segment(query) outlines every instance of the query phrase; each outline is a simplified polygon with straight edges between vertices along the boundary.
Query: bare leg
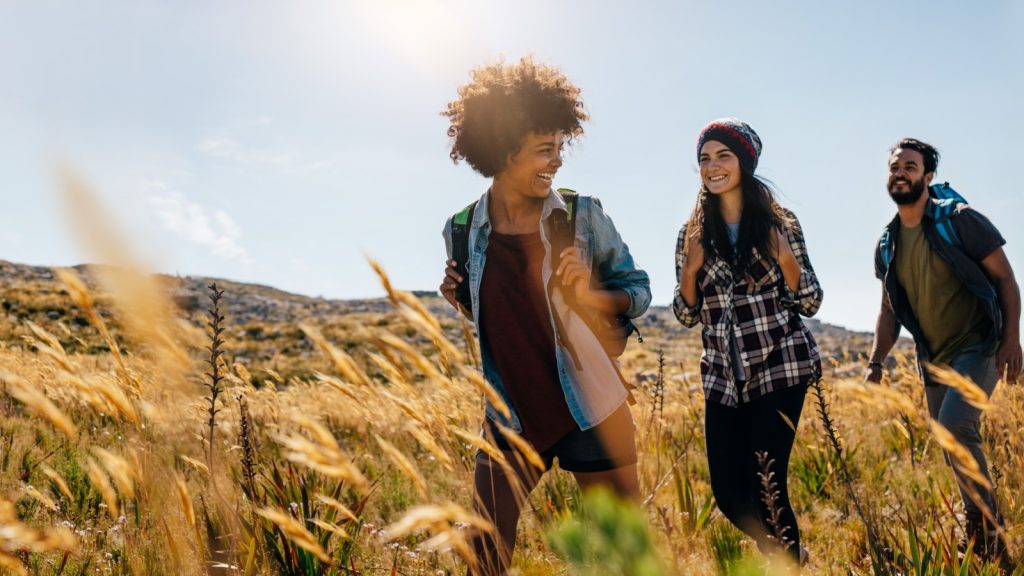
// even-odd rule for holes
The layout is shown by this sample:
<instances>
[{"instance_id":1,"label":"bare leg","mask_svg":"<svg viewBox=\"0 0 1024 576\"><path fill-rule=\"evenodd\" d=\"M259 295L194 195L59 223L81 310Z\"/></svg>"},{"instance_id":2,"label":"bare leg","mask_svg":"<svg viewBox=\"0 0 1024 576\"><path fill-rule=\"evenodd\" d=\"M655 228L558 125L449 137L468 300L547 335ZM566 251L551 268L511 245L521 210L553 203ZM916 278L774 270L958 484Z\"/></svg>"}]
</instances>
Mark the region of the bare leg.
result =
<instances>
[{"instance_id":1,"label":"bare leg","mask_svg":"<svg viewBox=\"0 0 1024 576\"><path fill-rule=\"evenodd\" d=\"M484 453L477 453L474 476L475 492L474 502L477 513L495 525L496 533L478 533L473 536L472 545L478 564L475 571L472 565L467 571L467 576L500 576L505 574L510 566L516 538L516 529L522 506L540 478L540 472L522 463L515 452L503 451L503 455L512 465L514 476L510 477L507 470Z\"/></svg>"},{"instance_id":2,"label":"bare leg","mask_svg":"<svg viewBox=\"0 0 1024 576\"><path fill-rule=\"evenodd\" d=\"M636 502L640 502L640 491L636 463L611 470L598 472L572 472L582 491L594 486L605 486L611 488L619 498Z\"/></svg>"}]
</instances>

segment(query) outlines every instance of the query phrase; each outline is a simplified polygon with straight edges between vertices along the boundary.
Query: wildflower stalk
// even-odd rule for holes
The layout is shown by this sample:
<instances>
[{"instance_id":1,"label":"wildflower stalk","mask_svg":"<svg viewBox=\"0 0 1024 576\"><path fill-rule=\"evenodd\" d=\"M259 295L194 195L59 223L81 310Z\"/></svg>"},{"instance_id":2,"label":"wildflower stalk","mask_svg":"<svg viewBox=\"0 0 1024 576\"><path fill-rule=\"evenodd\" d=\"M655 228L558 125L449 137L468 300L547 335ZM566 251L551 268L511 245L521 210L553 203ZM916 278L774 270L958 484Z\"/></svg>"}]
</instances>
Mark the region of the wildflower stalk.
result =
<instances>
[{"instance_id":1,"label":"wildflower stalk","mask_svg":"<svg viewBox=\"0 0 1024 576\"><path fill-rule=\"evenodd\" d=\"M774 479L775 474L771 469L776 460L769 458L767 451L756 452L756 458L761 469L758 475L762 489L762 499L767 511L766 523L772 532L769 537L777 541L783 552L793 546L793 541L785 534L791 527L782 525L781 521L782 509L778 502L780 495L777 483Z\"/></svg>"},{"instance_id":2,"label":"wildflower stalk","mask_svg":"<svg viewBox=\"0 0 1024 576\"><path fill-rule=\"evenodd\" d=\"M825 430L826 435L836 455L836 459L839 465L839 471L843 484L856 511L867 531L868 543L873 562L876 568L876 574L888 574L887 564L884 560L885 556L881 548L881 541L872 520L865 511L854 489L850 472L836 430L824 392L821 378L817 378L811 384L817 404L816 409Z\"/></svg>"},{"instance_id":3,"label":"wildflower stalk","mask_svg":"<svg viewBox=\"0 0 1024 576\"><path fill-rule=\"evenodd\" d=\"M652 392L652 417L656 419L655 447L656 451L656 467L655 478L661 477L662 436L662 432L664 417L664 404L665 382L664 376L665 358L663 350L658 349L658 374Z\"/></svg>"},{"instance_id":4,"label":"wildflower stalk","mask_svg":"<svg viewBox=\"0 0 1024 576\"><path fill-rule=\"evenodd\" d=\"M255 485L255 451L251 436L251 425L247 402L243 396L239 396L240 414L240 422L239 443L242 449L242 459L243 475L247 490L251 498L255 500L256 496Z\"/></svg>"},{"instance_id":5,"label":"wildflower stalk","mask_svg":"<svg viewBox=\"0 0 1024 576\"><path fill-rule=\"evenodd\" d=\"M225 343L221 338L224 329L222 325L224 318L220 313L219 304L224 292L214 283L209 286L211 305L207 312L209 316L208 325L208 335L210 339L210 345L208 346L210 371L206 375L208 380L205 384L209 392L207 399L209 404L207 412L209 417L208 424L207 464L210 471L210 477L213 478L214 460L213 456L216 424L216 414L221 411L217 406L218 397L222 391L221 382L220 361L223 354L221 346Z\"/></svg>"}]
</instances>

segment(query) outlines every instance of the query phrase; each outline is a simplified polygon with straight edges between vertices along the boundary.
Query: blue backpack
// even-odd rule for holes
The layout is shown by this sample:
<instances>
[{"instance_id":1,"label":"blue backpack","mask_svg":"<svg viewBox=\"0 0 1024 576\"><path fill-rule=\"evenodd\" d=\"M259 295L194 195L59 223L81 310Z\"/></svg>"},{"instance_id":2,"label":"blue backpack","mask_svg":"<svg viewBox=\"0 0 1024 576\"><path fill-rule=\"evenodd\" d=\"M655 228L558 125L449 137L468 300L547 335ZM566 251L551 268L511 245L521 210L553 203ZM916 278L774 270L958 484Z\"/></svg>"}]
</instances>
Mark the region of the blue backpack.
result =
<instances>
[{"instance_id":1,"label":"blue backpack","mask_svg":"<svg viewBox=\"0 0 1024 576\"><path fill-rule=\"evenodd\" d=\"M934 201L928 203L926 209L929 215L935 223L938 232L943 241L955 247L962 247L962 241L956 231L951 220L952 214L961 206L967 204L967 200L950 186L948 182L929 186L928 194ZM888 225L881 237L879 245L884 266L887 270L894 255Z\"/></svg>"}]
</instances>

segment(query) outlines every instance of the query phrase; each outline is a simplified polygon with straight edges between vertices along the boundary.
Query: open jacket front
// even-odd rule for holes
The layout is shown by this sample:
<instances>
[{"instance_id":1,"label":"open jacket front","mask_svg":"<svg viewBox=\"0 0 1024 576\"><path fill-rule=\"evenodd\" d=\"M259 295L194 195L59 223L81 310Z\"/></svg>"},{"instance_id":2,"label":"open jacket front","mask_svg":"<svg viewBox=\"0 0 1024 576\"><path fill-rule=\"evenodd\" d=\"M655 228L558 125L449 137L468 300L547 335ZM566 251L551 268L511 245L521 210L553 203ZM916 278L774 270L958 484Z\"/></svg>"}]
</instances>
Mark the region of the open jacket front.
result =
<instances>
[{"instance_id":1,"label":"open jacket front","mask_svg":"<svg viewBox=\"0 0 1024 576\"><path fill-rule=\"evenodd\" d=\"M979 263L1006 242L993 224L984 216L965 204L959 206L949 217L956 235L956 244L942 239L936 227L935 218L942 200L931 198L921 223L922 231L931 250L949 265L956 277L983 303L983 307L990 320L990 331L984 335L983 344L992 354L996 350L1002 325L1002 317L998 293ZM919 362L929 360L932 353L915 317L905 290L897 278L893 263L887 264L882 249L886 240L889 244L889 258L894 259L897 250L901 224L898 213L887 227L876 247L874 256L876 277L882 281L899 328L904 325L914 337Z\"/></svg>"},{"instance_id":2,"label":"open jacket front","mask_svg":"<svg viewBox=\"0 0 1024 576\"><path fill-rule=\"evenodd\" d=\"M570 413L583 431L600 423L625 401L628 394L613 362L587 324L565 302L560 289L554 289L548 302L551 330L557 334L555 350L559 379ZM600 278L605 289L620 289L629 295L630 305L625 314L633 319L647 311L651 298L648 275L636 267L627 247L597 199L581 195L577 207L575 245L583 261L593 263L593 274ZM479 328L480 317L479 294L485 266L488 238L492 229L489 219L489 190L478 201L469 232L468 279L472 303L472 315ZM480 344L484 376L500 395L511 411L511 418L506 419L488 402L487 417L521 432L522 427L500 376L495 368L488 342L482 336ZM550 219L555 211L565 212L566 204L560 195L552 191L545 201L541 215L540 234L545 250L542 272L544 285L549 286L553 276ZM449 217L443 230L448 256L452 256L452 221ZM567 348L566 343L571 343L573 354Z\"/></svg>"}]
</instances>

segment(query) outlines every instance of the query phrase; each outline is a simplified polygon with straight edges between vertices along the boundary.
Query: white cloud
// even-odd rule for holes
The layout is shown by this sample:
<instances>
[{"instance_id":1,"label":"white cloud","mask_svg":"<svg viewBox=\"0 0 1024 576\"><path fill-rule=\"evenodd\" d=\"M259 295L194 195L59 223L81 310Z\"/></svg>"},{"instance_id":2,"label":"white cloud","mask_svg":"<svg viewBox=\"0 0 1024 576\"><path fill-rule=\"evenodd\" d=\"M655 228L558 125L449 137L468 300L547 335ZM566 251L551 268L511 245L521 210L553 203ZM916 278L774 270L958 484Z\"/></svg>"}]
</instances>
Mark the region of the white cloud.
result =
<instances>
[{"instance_id":1,"label":"white cloud","mask_svg":"<svg viewBox=\"0 0 1024 576\"><path fill-rule=\"evenodd\" d=\"M311 173L335 164L339 160L337 155L313 158L306 154L302 154L292 150L281 150L257 147L241 142L229 135L206 137L195 146L199 152L210 158L232 162L249 166L260 166L276 168L287 174L296 173Z\"/></svg>"},{"instance_id":2,"label":"white cloud","mask_svg":"<svg viewBox=\"0 0 1024 576\"><path fill-rule=\"evenodd\" d=\"M275 152L253 148L242 144L230 137L211 137L200 142L197 147L199 151L213 158L223 159L245 164L250 164L280 166L287 166L294 163L297 159L294 154Z\"/></svg>"},{"instance_id":3,"label":"white cloud","mask_svg":"<svg viewBox=\"0 0 1024 576\"><path fill-rule=\"evenodd\" d=\"M212 212L212 219L208 209L197 203L191 201L179 192L173 190L161 183L150 183L154 191L150 196L149 201L164 229L174 232L184 237L191 243L209 248L214 255L248 264L253 261L238 243L241 234L240 228L227 212L219 209Z\"/></svg>"}]
</instances>

